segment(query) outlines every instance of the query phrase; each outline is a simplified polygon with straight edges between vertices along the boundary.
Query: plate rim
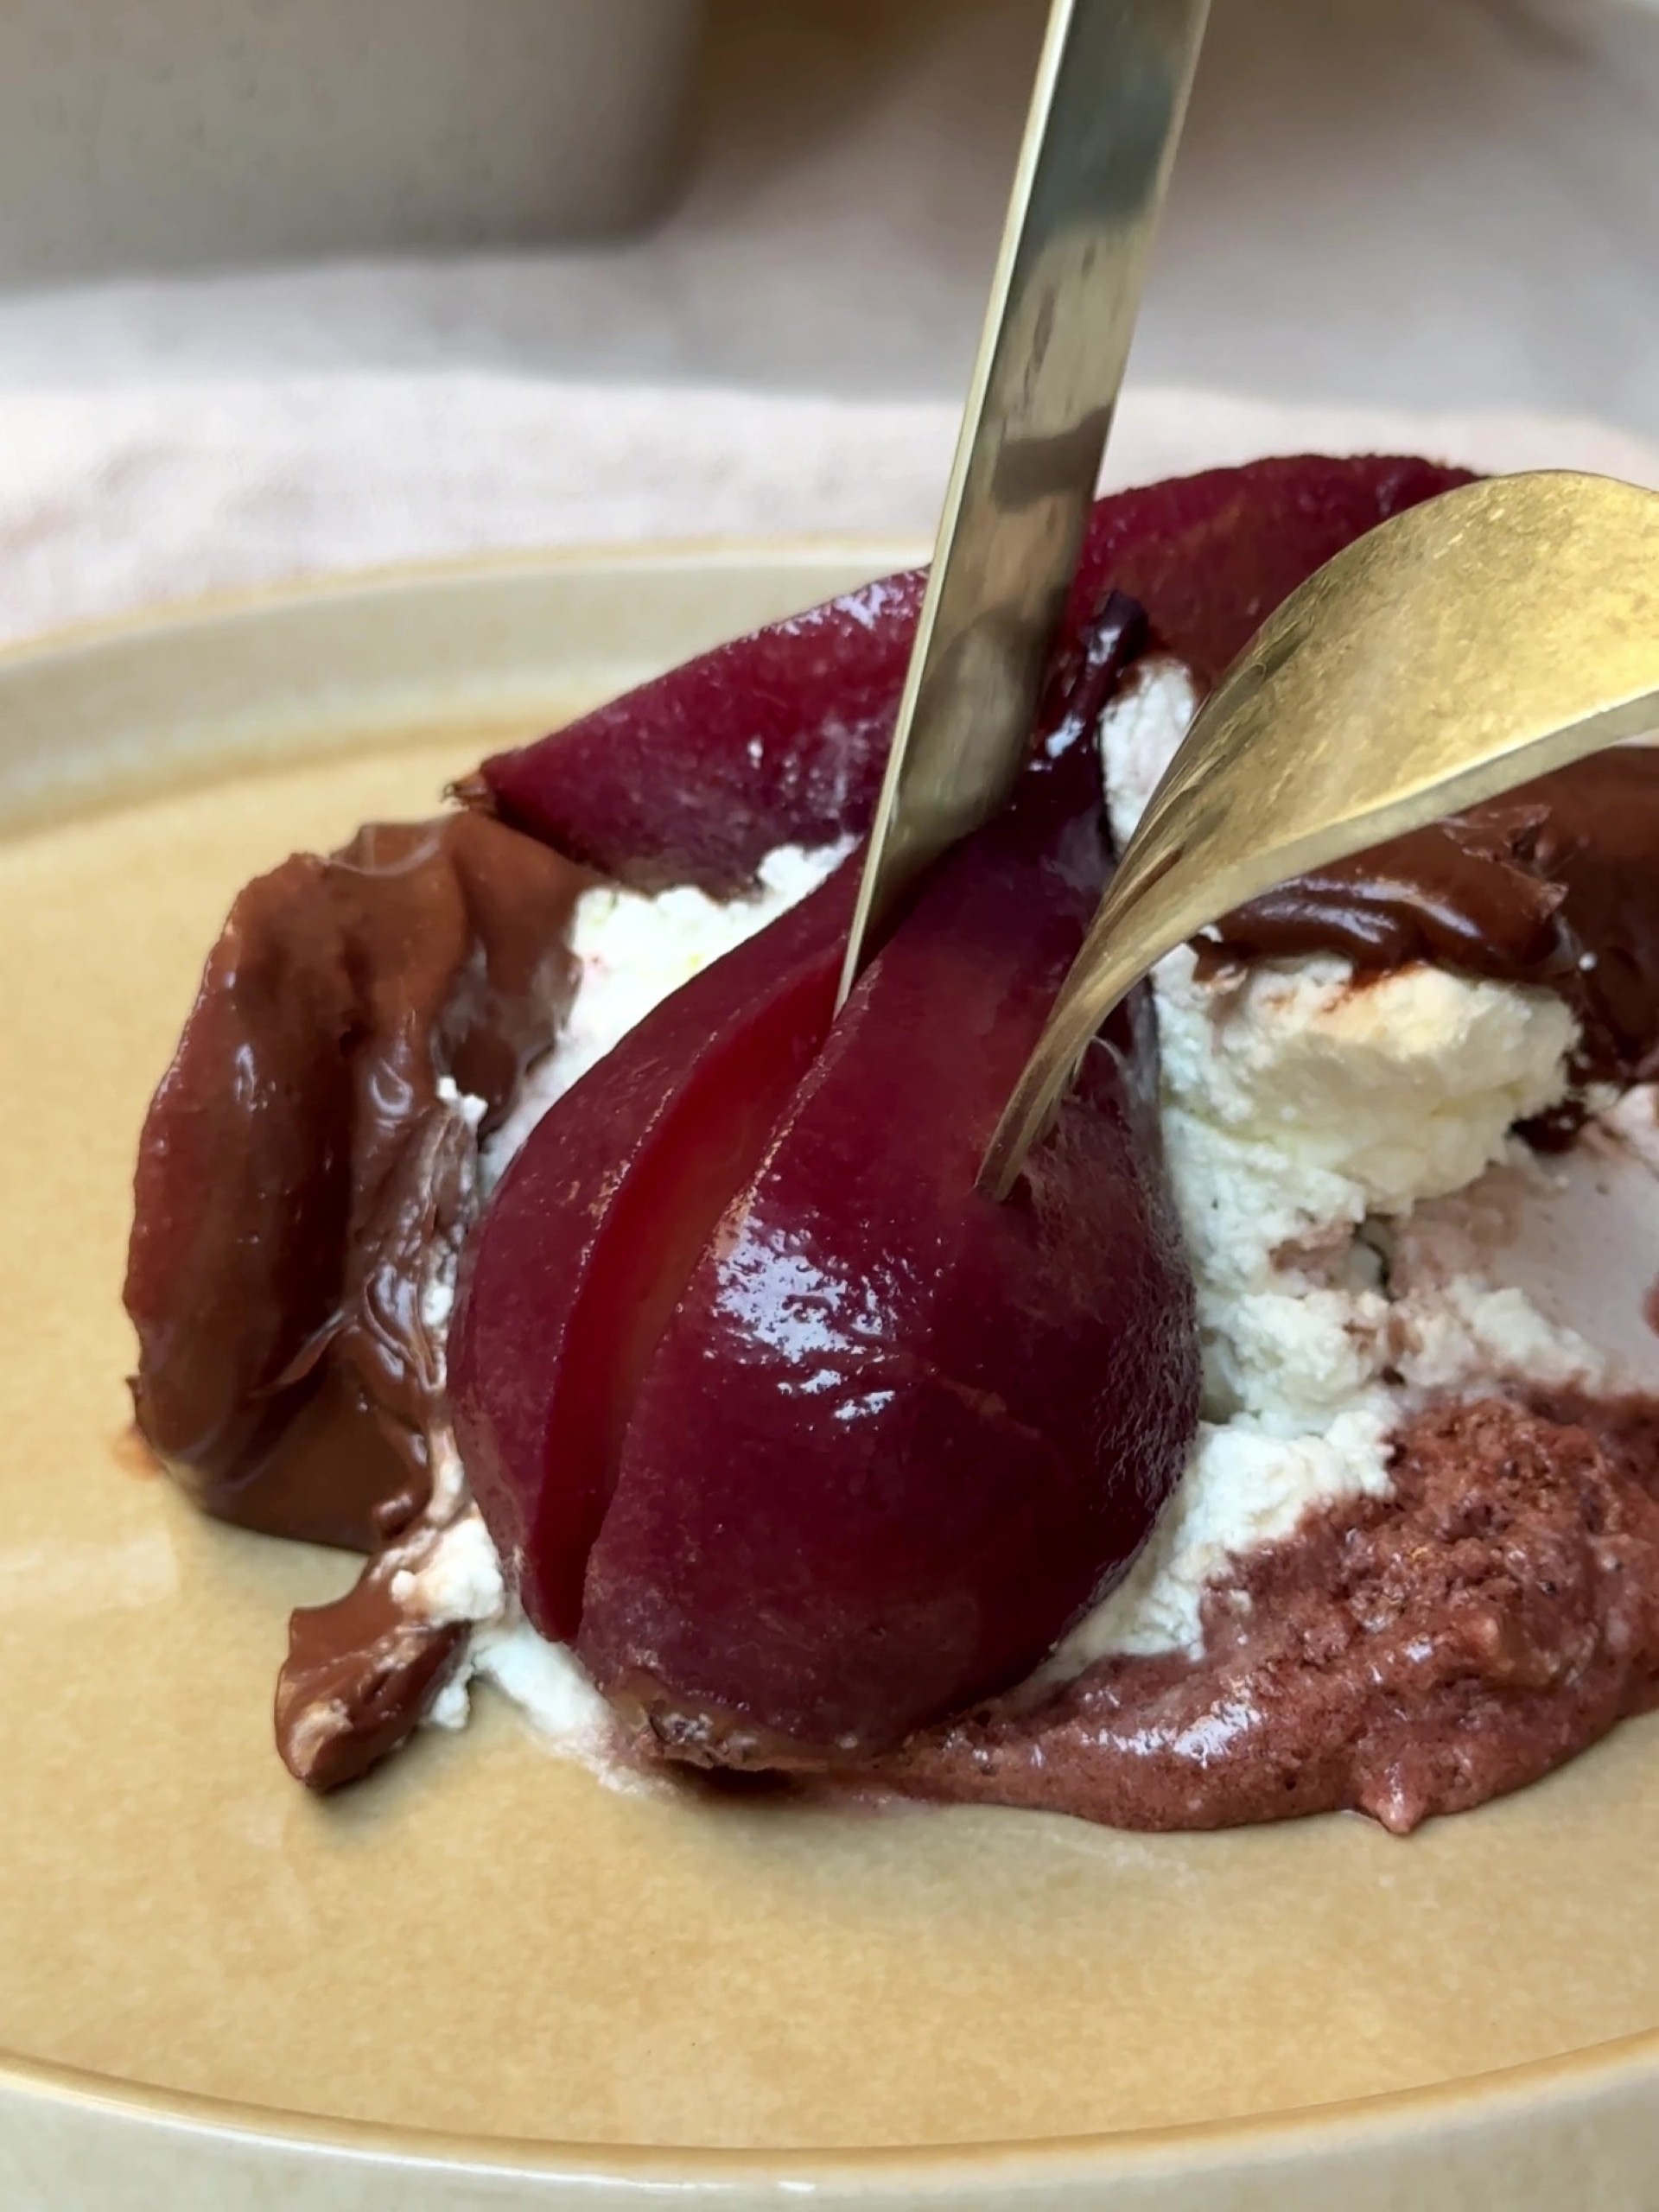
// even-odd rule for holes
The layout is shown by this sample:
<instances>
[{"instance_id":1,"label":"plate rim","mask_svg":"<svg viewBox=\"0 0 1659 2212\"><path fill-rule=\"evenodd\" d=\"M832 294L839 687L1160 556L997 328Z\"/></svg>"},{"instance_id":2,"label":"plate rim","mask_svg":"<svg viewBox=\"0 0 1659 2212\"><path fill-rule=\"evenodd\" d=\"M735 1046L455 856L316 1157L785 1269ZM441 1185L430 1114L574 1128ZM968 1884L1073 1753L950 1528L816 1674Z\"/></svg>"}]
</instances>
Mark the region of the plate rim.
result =
<instances>
[{"instance_id":1,"label":"plate rim","mask_svg":"<svg viewBox=\"0 0 1659 2212\"><path fill-rule=\"evenodd\" d=\"M552 2181L740 2187L757 2182L868 2187L883 2177L939 2189L983 2179L991 2166L1020 2168L1019 2179L1109 2178L1166 2164L1173 2153L1211 2167L1264 2162L1287 2150L1328 2154L1433 2129L1449 2119L1475 2126L1518 2108L1541 2122L1560 2103L1624 2086L1659 2088L1659 2024L1562 2053L1410 2088L1275 2111L1157 2126L1042 2137L987 2138L946 2145L827 2146L813 2149L594 2143L423 2128L221 2098L101 2072L0 2047L0 2092L227 2145L260 2144L383 2166L454 2169ZM57 626L0 644L0 685L31 664L108 650L220 623L258 620L296 607L575 570L768 567L805 571L830 563L871 564L874 575L925 563L930 549L915 537L887 531L694 537L520 547L381 563L187 595Z\"/></svg>"},{"instance_id":2,"label":"plate rim","mask_svg":"<svg viewBox=\"0 0 1659 2212\"><path fill-rule=\"evenodd\" d=\"M816 2149L569 2142L514 2135L483 2135L296 2111L157 2086L0 2050L0 2089L229 2145L267 2145L383 2165L396 2164L557 2180L740 2187L760 2179L818 2188L892 2179L947 2188L1005 2164L1024 2167L1020 2179L1123 2178L1182 2155L1214 2169L1268 2162L1288 2151L1327 2154L1433 2133L1446 2120L1472 2127L1511 2116L1541 2123L1588 2094L1654 2087L1659 2031L1650 2029L1552 2056L1436 2083L1268 2113L1091 2133L976 2139L938 2145L829 2145Z\"/></svg>"},{"instance_id":3,"label":"plate rim","mask_svg":"<svg viewBox=\"0 0 1659 2212\"><path fill-rule=\"evenodd\" d=\"M142 642L156 633L282 612L291 607L395 594L415 588L608 569L774 567L805 570L831 563L892 563L891 569L874 568L872 578L928 563L931 543L917 535L887 531L747 535L718 534L496 548L463 554L420 556L219 588L141 603L109 613L81 617L0 641L0 680L33 662Z\"/></svg>"}]
</instances>

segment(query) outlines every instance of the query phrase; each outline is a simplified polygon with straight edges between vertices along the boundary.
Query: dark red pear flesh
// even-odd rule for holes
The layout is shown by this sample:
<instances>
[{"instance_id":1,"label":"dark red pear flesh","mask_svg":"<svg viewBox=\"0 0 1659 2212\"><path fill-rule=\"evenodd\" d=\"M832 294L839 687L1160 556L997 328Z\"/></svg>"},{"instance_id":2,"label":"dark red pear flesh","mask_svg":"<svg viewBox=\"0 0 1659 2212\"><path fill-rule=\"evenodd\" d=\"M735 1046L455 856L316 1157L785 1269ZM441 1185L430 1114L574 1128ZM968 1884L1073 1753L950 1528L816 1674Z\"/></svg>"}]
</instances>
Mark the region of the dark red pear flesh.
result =
<instances>
[{"instance_id":1,"label":"dark red pear flesh","mask_svg":"<svg viewBox=\"0 0 1659 2212\"><path fill-rule=\"evenodd\" d=\"M586 1559L608 1504L632 1393L667 1316L719 1217L754 1167L772 1126L827 1031L858 877L850 862L806 900L667 998L560 1099L531 1133L470 1242L450 1339L449 1375L457 1440L480 1507L503 1554L519 1560L520 1597L531 1623L550 1637L572 1639L579 1624Z\"/></svg>"},{"instance_id":2,"label":"dark red pear flesh","mask_svg":"<svg viewBox=\"0 0 1659 2212\"><path fill-rule=\"evenodd\" d=\"M764 1160L698 1262L639 1387L613 1495L588 1563L579 1649L603 1688L639 1707L677 1754L728 1764L821 1764L887 1748L929 1717L955 1710L1027 1675L1137 1552L1179 1472L1196 1421L1197 1369L1191 1287L1160 1161L1144 1001L1090 1049L1080 1080L1009 1205L994 1205L974 1188L981 1153L1095 907L1108 868L1092 745L1081 743L1055 768L1027 774L1014 808L950 857L861 981L776 1128Z\"/></svg>"},{"instance_id":3,"label":"dark red pear flesh","mask_svg":"<svg viewBox=\"0 0 1659 2212\"><path fill-rule=\"evenodd\" d=\"M652 891L686 881L722 897L750 887L764 858L781 844L823 845L869 827L925 578L914 570L868 586L715 648L533 745L486 760L480 776L501 817L637 888Z\"/></svg>"},{"instance_id":4,"label":"dark red pear flesh","mask_svg":"<svg viewBox=\"0 0 1659 2212\"><path fill-rule=\"evenodd\" d=\"M1109 586L1138 601L1147 610L1154 645L1180 658L1205 690L1216 681L1273 610L1319 567L1383 520L1471 480L1471 472L1410 457L1310 455L1258 461L1133 489L1097 501L1087 533L1067 620L1073 624Z\"/></svg>"},{"instance_id":5,"label":"dark red pear flesh","mask_svg":"<svg viewBox=\"0 0 1659 2212\"><path fill-rule=\"evenodd\" d=\"M750 884L763 857L780 843L821 843L869 828L925 579L909 570L713 650L535 743L486 760L469 791L507 821L575 859L645 890L689 881L721 896ZM1096 504L1055 658L1062 692L1104 594L1114 588L1145 607L1154 643L1180 656L1205 686L1213 682L1270 611L1318 566L1380 521L1468 479L1466 473L1414 459L1304 457L1260 461L1112 495Z\"/></svg>"}]
</instances>

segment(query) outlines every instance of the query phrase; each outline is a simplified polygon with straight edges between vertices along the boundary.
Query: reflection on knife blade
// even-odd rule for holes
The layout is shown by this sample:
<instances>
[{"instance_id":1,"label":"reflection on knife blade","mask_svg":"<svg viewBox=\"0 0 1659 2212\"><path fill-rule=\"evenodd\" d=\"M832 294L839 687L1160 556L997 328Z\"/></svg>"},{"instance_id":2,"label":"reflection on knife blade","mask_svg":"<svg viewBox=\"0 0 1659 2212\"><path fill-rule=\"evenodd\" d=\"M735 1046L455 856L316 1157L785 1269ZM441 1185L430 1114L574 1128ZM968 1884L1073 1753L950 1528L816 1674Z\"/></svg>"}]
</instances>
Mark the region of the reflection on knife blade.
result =
<instances>
[{"instance_id":1,"label":"reflection on knife blade","mask_svg":"<svg viewBox=\"0 0 1659 2212\"><path fill-rule=\"evenodd\" d=\"M1179 139L1209 0L1054 0L988 309L841 982L843 999L911 883L944 849L988 818L1007 795L1024 753L1052 641L1064 607L1133 334L1150 242Z\"/></svg>"}]
</instances>

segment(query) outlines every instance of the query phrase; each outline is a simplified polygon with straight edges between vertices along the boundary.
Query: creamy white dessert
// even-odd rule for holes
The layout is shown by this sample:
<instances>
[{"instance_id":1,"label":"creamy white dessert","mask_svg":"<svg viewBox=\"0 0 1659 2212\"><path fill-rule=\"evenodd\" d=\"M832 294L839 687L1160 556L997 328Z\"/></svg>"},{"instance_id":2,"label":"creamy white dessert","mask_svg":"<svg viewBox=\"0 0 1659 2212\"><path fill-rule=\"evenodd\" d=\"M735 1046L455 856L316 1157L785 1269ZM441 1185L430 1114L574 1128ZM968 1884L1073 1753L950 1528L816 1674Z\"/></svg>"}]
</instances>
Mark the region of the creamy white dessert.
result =
<instances>
[{"instance_id":1,"label":"creamy white dessert","mask_svg":"<svg viewBox=\"0 0 1659 2212\"><path fill-rule=\"evenodd\" d=\"M762 861L753 895L721 901L692 887L680 886L651 895L607 884L588 890L576 902L569 938L580 978L568 1020L557 1044L536 1069L508 1116L485 1142L481 1161L486 1187L493 1184L547 1109L656 1006L696 974L774 921L823 882L852 849L850 841L809 850L795 845L778 848Z\"/></svg>"}]
</instances>

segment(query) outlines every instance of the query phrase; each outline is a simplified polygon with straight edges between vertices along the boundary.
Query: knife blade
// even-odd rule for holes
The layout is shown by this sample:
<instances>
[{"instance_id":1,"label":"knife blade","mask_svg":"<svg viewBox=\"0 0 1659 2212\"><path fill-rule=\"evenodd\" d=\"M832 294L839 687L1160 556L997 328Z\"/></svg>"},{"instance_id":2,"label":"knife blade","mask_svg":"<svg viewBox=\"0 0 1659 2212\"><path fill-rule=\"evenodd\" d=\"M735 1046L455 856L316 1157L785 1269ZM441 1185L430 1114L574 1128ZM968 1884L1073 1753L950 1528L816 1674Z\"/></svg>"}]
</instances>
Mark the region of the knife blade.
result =
<instances>
[{"instance_id":1,"label":"knife blade","mask_svg":"<svg viewBox=\"0 0 1659 2212\"><path fill-rule=\"evenodd\" d=\"M988 308L842 969L842 1002L919 874L949 847L992 817L1007 797L1027 747L1046 667L1071 585L1133 336L1154 231L1174 159L1210 0L1053 0Z\"/></svg>"}]
</instances>

